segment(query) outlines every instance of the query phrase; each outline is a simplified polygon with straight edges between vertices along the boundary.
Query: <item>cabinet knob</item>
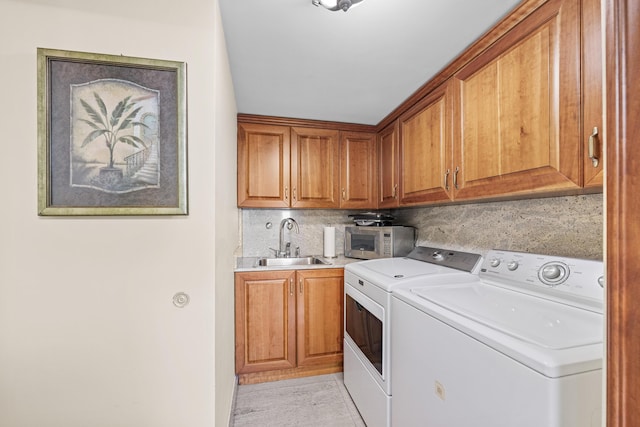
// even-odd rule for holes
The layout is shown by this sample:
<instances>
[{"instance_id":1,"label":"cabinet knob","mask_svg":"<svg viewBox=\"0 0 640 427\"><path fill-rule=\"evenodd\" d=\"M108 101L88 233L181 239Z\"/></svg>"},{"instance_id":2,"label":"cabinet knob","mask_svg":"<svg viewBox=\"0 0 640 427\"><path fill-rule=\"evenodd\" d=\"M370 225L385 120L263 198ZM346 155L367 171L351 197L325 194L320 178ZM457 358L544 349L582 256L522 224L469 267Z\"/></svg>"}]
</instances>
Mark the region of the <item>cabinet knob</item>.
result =
<instances>
[{"instance_id":1,"label":"cabinet knob","mask_svg":"<svg viewBox=\"0 0 640 427\"><path fill-rule=\"evenodd\" d=\"M458 182L458 177L459 167L456 167L455 171L454 172L453 181L453 185L456 190L459 189Z\"/></svg>"},{"instance_id":2,"label":"cabinet knob","mask_svg":"<svg viewBox=\"0 0 640 427\"><path fill-rule=\"evenodd\" d=\"M447 191L449 191L449 184L448 182L450 173L450 169L447 169L445 173L444 182L446 192Z\"/></svg>"},{"instance_id":3,"label":"cabinet knob","mask_svg":"<svg viewBox=\"0 0 640 427\"><path fill-rule=\"evenodd\" d=\"M592 162L592 166L595 168L599 166L599 159L596 153L597 149L596 144L597 146L598 140L598 128L594 126L592 133L589 137L588 144L588 155Z\"/></svg>"}]
</instances>

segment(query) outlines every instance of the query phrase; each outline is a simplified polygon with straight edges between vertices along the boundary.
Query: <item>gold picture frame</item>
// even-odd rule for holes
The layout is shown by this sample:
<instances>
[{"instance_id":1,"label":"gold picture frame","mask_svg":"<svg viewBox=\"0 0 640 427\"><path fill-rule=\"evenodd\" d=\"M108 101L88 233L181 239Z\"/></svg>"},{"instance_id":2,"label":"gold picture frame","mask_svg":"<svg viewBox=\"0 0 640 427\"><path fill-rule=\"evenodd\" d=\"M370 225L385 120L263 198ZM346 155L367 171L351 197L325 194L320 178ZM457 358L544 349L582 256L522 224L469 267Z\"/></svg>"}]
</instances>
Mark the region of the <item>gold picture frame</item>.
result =
<instances>
[{"instance_id":1,"label":"gold picture frame","mask_svg":"<svg viewBox=\"0 0 640 427\"><path fill-rule=\"evenodd\" d=\"M106 215L187 215L186 64L182 62L39 48L37 52L38 81L38 214L43 216Z\"/></svg>"}]
</instances>

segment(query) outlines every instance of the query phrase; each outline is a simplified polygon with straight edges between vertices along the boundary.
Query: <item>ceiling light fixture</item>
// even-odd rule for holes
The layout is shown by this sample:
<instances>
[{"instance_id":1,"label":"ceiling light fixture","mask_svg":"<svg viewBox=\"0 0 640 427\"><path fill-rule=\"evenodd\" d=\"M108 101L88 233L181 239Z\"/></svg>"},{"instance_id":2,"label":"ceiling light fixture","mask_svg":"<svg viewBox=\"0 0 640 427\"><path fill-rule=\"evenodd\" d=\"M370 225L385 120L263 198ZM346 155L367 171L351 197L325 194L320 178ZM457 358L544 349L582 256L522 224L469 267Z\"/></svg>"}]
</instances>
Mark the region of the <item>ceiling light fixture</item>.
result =
<instances>
[{"instance_id":1,"label":"ceiling light fixture","mask_svg":"<svg viewBox=\"0 0 640 427\"><path fill-rule=\"evenodd\" d=\"M335 11L342 10L345 12L351 7L356 5L360 3L365 0L312 0L312 4L316 6L320 6L321 5L327 9L331 11Z\"/></svg>"}]
</instances>

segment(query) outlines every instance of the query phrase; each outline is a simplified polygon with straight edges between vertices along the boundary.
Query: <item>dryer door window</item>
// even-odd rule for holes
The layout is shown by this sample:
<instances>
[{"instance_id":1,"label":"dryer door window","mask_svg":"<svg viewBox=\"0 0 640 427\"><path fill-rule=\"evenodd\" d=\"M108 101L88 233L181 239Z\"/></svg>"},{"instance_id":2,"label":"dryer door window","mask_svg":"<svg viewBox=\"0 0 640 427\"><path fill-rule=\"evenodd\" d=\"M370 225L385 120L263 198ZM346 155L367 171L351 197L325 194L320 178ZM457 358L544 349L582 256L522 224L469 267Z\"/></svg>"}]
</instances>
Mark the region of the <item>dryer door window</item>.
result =
<instances>
[{"instance_id":1,"label":"dryer door window","mask_svg":"<svg viewBox=\"0 0 640 427\"><path fill-rule=\"evenodd\" d=\"M383 334L383 322L375 316L348 294L345 295L346 315L346 332L351 338L369 361L382 376Z\"/></svg>"}]
</instances>

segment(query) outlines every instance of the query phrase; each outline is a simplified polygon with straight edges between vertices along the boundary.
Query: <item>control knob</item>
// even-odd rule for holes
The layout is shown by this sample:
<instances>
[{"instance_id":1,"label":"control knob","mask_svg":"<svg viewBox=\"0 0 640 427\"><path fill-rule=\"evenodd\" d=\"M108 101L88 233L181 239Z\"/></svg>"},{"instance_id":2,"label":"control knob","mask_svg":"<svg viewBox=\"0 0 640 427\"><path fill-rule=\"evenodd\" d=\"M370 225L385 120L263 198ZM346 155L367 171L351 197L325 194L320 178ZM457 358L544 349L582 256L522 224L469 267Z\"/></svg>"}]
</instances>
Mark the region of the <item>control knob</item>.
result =
<instances>
[{"instance_id":1,"label":"control knob","mask_svg":"<svg viewBox=\"0 0 640 427\"><path fill-rule=\"evenodd\" d=\"M514 271L519 267L519 263L516 261L510 261L507 265L508 270L513 271Z\"/></svg>"},{"instance_id":2,"label":"control knob","mask_svg":"<svg viewBox=\"0 0 640 427\"><path fill-rule=\"evenodd\" d=\"M444 259L444 258L441 252L441 251L437 251L439 250L433 252L432 257L435 260L440 261Z\"/></svg>"},{"instance_id":3,"label":"control knob","mask_svg":"<svg viewBox=\"0 0 640 427\"><path fill-rule=\"evenodd\" d=\"M497 267L499 266L501 262L500 259L495 258L490 261L490 265L493 267Z\"/></svg>"},{"instance_id":4,"label":"control knob","mask_svg":"<svg viewBox=\"0 0 640 427\"><path fill-rule=\"evenodd\" d=\"M554 286L558 285L562 283L568 278L569 274L569 270L567 266L561 263L551 262L543 265L539 271L539 277L542 282L548 285Z\"/></svg>"}]
</instances>

